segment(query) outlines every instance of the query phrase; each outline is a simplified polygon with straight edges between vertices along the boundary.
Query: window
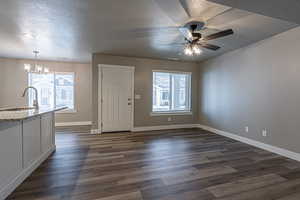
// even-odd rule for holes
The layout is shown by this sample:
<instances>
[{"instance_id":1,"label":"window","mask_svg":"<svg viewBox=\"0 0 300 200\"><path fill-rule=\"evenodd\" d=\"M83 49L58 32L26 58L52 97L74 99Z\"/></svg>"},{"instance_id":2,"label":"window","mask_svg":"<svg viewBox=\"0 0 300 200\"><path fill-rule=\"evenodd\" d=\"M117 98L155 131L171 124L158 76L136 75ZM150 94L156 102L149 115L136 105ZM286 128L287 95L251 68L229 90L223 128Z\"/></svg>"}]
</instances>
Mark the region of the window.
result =
<instances>
[{"instance_id":1,"label":"window","mask_svg":"<svg viewBox=\"0 0 300 200\"><path fill-rule=\"evenodd\" d=\"M74 110L74 73L51 73L47 74L29 73L28 76L28 84L33 87L37 88L39 96L38 97L38 101L41 108L50 107L56 107L67 106L69 110ZM34 97L35 99L34 93L31 89L28 96L29 103L32 104Z\"/></svg>"},{"instance_id":2,"label":"window","mask_svg":"<svg viewBox=\"0 0 300 200\"><path fill-rule=\"evenodd\" d=\"M169 72L153 71L153 102L152 109L153 113L161 113L166 112L164 113L175 112L190 112L191 110L191 73L177 72Z\"/></svg>"},{"instance_id":3,"label":"window","mask_svg":"<svg viewBox=\"0 0 300 200\"><path fill-rule=\"evenodd\" d=\"M69 109L74 110L74 76L73 72L72 74L63 73L65 74L55 74L55 80L56 102L55 100L57 108L58 107L67 106Z\"/></svg>"}]
</instances>

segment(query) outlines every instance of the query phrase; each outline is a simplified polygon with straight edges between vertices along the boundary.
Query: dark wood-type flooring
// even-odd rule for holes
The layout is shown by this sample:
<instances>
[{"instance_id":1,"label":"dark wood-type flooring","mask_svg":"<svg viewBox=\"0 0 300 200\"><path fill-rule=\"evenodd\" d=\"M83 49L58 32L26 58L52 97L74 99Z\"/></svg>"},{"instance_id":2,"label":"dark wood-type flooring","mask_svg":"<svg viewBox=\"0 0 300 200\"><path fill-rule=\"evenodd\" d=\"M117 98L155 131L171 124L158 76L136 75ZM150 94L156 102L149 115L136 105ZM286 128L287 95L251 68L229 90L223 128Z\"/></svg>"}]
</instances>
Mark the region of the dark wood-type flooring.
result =
<instances>
[{"instance_id":1,"label":"dark wood-type flooring","mask_svg":"<svg viewBox=\"0 0 300 200\"><path fill-rule=\"evenodd\" d=\"M300 163L257 148L199 129L182 129L176 130L130 133L114 133L95 135L67 130L57 133L56 137L57 151L47 159L8 199L36 199L54 200L58 199L109 200L232 200L300 200Z\"/></svg>"}]
</instances>

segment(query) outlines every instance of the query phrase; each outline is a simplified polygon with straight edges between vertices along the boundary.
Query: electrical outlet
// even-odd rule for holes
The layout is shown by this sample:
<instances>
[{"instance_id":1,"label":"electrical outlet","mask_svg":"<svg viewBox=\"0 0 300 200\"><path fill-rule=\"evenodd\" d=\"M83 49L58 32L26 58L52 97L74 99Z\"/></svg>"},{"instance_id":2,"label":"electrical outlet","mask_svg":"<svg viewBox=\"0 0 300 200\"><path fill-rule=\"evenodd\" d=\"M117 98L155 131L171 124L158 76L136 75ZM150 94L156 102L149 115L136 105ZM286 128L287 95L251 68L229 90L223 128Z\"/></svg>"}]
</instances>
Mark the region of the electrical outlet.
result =
<instances>
[{"instance_id":1,"label":"electrical outlet","mask_svg":"<svg viewBox=\"0 0 300 200\"><path fill-rule=\"evenodd\" d=\"M262 130L262 135L263 137L267 137L267 130L265 129Z\"/></svg>"},{"instance_id":2,"label":"electrical outlet","mask_svg":"<svg viewBox=\"0 0 300 200\"><path fill-rule=\"evenodd\" d=\"M247 132L249 132L249 127L247 125L245 128L245 132L249 133Z\"/></svg>"},{"instance_id":3,"label":"electrical outlet","mask_svg":"<svg viewBox=\"0 0 300 200\"><path fill-rule=\"evenodd\" d=\"M167 117L169 118L167 119L169 122L173 120L172 119L171 117Z\"/></svg>"}]
</instances>

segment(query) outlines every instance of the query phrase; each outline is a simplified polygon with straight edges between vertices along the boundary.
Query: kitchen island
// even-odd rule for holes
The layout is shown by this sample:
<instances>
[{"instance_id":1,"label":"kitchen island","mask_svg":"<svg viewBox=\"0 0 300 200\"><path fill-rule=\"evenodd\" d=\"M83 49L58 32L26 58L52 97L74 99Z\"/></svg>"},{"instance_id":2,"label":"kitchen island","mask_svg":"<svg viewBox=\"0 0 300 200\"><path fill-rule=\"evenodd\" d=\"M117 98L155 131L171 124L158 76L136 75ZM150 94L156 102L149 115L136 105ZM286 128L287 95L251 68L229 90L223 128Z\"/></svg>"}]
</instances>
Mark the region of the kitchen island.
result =
<instances>
[{"instance_id":1,"label":"kitchen island","mask_svg":"<svg viewBox=\"0 0 300 200\"><path fill-rule=\"evenodd\" d=\"M65 109L65 107L60 108L54 108L38 109L30 108L0 109L0 199L4 199L34 171L55 149L55 132L54 127L55 123L54 112Z\"/></svg>"}]
</instances>

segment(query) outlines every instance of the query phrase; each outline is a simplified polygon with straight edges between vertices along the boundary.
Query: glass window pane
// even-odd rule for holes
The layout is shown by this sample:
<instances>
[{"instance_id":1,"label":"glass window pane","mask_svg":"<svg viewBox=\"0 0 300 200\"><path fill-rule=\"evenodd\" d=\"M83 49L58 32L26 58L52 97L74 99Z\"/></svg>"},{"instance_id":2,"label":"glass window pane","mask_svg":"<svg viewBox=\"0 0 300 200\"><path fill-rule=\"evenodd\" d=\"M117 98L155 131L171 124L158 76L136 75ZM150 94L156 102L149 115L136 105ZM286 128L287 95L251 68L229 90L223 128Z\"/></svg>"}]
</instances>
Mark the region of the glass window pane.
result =
<instances>
[{"instance_id":1,"label":"glass window pane","mask_svg":"<svg viewBox=\"0 0 300 200\"><path fill-rule=\"evenodd\" d=\"M153 75L153 111L169 111L170 109L170 74L168 73L154 72Z\"/></svg>"},{"instance_id":2,"label":"glass window pane","mask_svg":"<svg viewBox=\"0 0 300 200\"><path fill-rule=\"evenodd\" d=\"M35 87L38 91L38 100L40 108L50 107L54 107L54 75L52 74L44 74L30 73L29 76L29 86L31 86ZM33 90L31 89L29 89L29 105L32 106L33 102L34 99L35 101L35 95Z\"/></svg>"},{"instance_id":3,"label":"glass window pane","mask_svg":"<svg viewBox=\"0 0 300 200\"><path fill-rule=\"evenodd\" d=\"M173 95L172 100L173 98L173 107L172 105L173 110L182 111L188 110L188 103L189 99L187 95L188 95L188 89L189 91L188 84L188 75L186 74L173 74L172 77L172 81Z\"/></svg>"},{"instance_id":4,"label":"glass window pane","mask_svg":"<svg viewBox=\"0 0 300 200\"><path fill-rule=\"evenodd\" d=\"M183 73L161 72L153 72L153 112L179 111L190 111L190 105L191 95L190 91L191 83L191 74Z\"/></svg>"},{"instance_id":5,"label":"glass window pane","mask_svg":"<svg viewBox=\"0 0 300 200\"><path fill-rule=\"evenodd\" d=\"M56 98L56 107L59 107L66 106L70 109L74 109L74 75L73 73L67 74L56 74L55 77Z\"/></svg>"}]
</instances>

